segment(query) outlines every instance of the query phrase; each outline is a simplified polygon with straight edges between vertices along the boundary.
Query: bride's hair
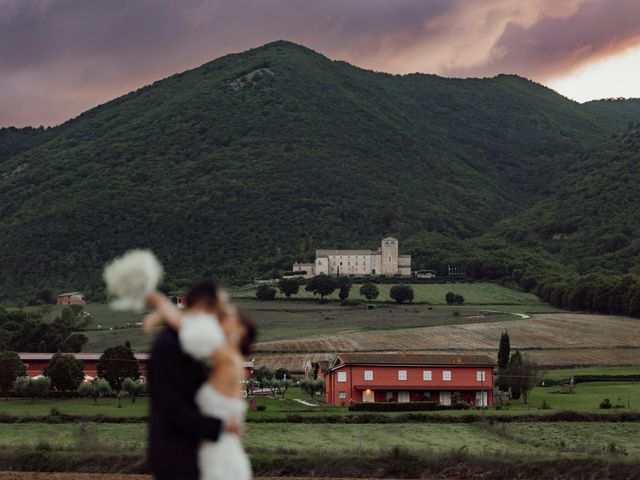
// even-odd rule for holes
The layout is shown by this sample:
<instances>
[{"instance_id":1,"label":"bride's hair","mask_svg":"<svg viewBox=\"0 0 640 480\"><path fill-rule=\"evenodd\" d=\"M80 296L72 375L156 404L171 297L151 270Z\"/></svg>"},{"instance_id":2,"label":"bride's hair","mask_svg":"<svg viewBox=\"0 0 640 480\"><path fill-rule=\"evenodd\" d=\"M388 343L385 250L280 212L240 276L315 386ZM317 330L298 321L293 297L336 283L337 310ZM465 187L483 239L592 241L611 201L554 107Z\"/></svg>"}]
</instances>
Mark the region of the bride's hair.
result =
<instances>
[{"instance_id":1,"label":"bride's hair","mask_svg":"<svg viewBox=\"0 0 640 480\"><path fill-rule=\"evenodd\" d=\"M245 332L242 339L240 343L240 348L241 352L245 357L251 354L253 345L255 341L257 334L257 330L254 320L245 313L239 310L238 315L239 322L244 328Z\"/></svg>"}]
</instances>

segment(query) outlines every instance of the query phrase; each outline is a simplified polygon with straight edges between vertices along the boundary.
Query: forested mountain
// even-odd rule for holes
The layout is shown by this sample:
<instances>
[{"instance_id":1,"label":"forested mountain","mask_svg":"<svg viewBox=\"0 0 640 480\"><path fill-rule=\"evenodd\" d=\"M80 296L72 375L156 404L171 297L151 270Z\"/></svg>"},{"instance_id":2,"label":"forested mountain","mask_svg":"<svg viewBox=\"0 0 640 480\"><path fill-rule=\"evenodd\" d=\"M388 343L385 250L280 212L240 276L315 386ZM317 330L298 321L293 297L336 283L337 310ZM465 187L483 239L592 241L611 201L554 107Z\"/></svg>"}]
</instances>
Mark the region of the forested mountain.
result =
<instances>
[{"instance_id":1,"label":"forested mountain","mask_svg":"<svg viewBox=\"0 0 640 480\"><path fill-rule=\"evenodd\" d=\"M545 236L528 238L527 215L542 222L546 203L565 196L558 190L588 174L602 180L602 173L624 169L623 161L604 158L625 142L620 135L635 115L640 122L640 104L628 102L578 104L521 77L503 75L489 79L450 79L420 74L401 76L365 71L288 42L277 42L239 54L230 55L158 82L93 109L60 126L36 134L38 141L9 142L0 134L0 301L26 300L39 289L81 289L92 297L102 294L100 272L105 261L131 247L150 247L161 256L173 285L204 275L214 275L235 283L290 267L292 260L309 258L317 247L375 246L383 235L398 235L403 250L416 256L416 268L437 268L453 260L475 265L476 276L511 276L516 261L530 257L536 265L558 264L558 269L574 270L583 260L569 248L550 248ZM607 232L628 236L631 249L633 230ZM569 233L552 226L550 235ZM622 201L619 209L632 208Z\"/></svg>"}]
</instances>

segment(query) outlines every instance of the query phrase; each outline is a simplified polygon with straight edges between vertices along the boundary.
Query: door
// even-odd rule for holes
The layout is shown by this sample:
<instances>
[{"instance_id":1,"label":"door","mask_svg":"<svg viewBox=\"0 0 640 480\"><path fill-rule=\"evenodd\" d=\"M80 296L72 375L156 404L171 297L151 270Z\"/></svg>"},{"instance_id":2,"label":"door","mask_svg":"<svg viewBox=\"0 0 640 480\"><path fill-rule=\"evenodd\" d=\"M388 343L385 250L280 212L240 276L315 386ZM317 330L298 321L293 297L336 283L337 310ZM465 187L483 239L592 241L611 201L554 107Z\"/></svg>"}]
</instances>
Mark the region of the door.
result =
<instances>
[{"instance_id":1,"label":"door","mask_svg":"<svg viewBox=\"0 0 640 480\"><path fill-rule=\"evenodd\" d=\"M363 391L363 403L374 403L374 391L370 389L367 389Z\"/></svg>"},{"instance_id":2,"label":"door","mask_svg":"<svg viewBox=\"0 0 640 480\"><path fill-rule=\"evenodd\" d=\"M398 402L401 403L409 403L410 401L410 392L406 391L399 391L398 394Z\"/></svg>"},{"instance_id":3,"label":"door","mask_svg":"<svg viewBox=\"0 0 640 480\"><path fill-rule=\"evenodd\" d=\"M476 392L476 406L483 407L487 407L488 405L488 395L487 397L488 392L484 391L486 392Z\"/></svg>"},{"instance_id":4,"label":"door","mask_svg":"<svg viewBox=\"0 0 640 480\"><path fill-rule=\"evenodd\" d=\"M440 405L444 405L447 406L451 405L451 392L440 392L439 397L439 401Z\"/></svg>"}]
</instances>

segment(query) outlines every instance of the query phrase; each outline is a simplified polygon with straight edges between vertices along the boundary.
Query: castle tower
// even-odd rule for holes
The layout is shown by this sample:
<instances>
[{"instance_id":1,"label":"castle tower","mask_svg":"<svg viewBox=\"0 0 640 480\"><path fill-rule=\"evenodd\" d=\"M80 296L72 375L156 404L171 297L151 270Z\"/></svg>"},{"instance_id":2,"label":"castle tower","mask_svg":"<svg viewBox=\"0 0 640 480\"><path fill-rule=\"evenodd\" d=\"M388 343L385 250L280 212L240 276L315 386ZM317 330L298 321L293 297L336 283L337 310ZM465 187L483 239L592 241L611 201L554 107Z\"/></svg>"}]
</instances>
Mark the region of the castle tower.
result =
<instances>
[{"instance_id":1,"label":"castle tower","mask_svg":"<svg viewBox=\"0 0 640 480\"><path fill-rule=\"evenodd\" d=\"M380 273L386 276L392 276L399 273L398 266L398 258L399 244L398 239L391 237L385 237L381 243L381 265L382 269Z\"/></svg>"}]
</instances>

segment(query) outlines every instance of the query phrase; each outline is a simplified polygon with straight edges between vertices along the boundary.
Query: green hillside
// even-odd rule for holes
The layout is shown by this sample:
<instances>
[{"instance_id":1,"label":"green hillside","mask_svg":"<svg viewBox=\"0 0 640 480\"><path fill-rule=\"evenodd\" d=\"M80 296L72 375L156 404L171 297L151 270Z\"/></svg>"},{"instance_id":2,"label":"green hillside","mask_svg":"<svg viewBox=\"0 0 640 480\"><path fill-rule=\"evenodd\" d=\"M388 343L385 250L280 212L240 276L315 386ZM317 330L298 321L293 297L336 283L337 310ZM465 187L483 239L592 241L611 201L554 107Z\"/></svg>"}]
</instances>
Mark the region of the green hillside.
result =
<instances>
[{"instance_id":1,"label":"green hillside","mask_svg":"<svg viewBox=\"0 0 640 480\"><path fill-rule=\"evenodd\" d=\"M500 239L482 240L497 225L554 194L554 186L589 154L584 151L624 129L636 106L625 107L623 116L604 108L580 105L524 78L503 75L489 79L448 79L422 74L402 76L375 73L330 60L306 48L286 42L277 42L242 53L228 56L158 82L89 111L60 126L37 134L38 141L13 141L0 161L0 301L19 302L31 299L34 291L80 289L96 300L102 296L100 273L104 262L131 247L151 247L167 266L169 286L180 286L197 277L211 274L234 284L287 269L295 259L308 259L318 247L374 247L387 233L400 237L403 250L414 255L416 268L443 268L447 261L460 259L480 278L499 278L512 270L511 258L521 262L529 256L539 265L558 262L554 252ZM487 259L497 263L496 270L488 275ZM498 257L495 242L507 242ZM473 267L474 258L482 258L482 266Z\"/></svg>"}]
</instances>

